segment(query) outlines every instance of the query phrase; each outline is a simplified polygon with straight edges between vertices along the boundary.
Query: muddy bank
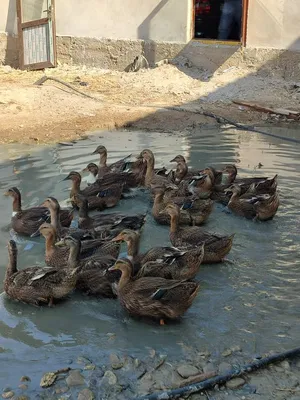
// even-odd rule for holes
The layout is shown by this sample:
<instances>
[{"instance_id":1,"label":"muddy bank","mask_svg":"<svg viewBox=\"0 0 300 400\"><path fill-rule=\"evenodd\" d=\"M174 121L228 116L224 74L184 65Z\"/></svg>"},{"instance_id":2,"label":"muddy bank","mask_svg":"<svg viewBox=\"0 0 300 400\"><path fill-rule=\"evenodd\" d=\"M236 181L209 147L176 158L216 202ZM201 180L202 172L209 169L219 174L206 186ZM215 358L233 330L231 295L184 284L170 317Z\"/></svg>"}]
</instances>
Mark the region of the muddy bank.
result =
<instances>
[{"instance_id":1,"label":"muddy bank","mask_svg":"<svg viewBox=\"0 0 300 400\"><path fill-rule=\"evenodd\" d=\"M253 125L271 125L286 120L277 116L253 111L245 107L233 104L233 100L240 99L248 101L257 101L270 105L296 110L300 109L300 94L294 83L270 76L263 76L252 67L232 67L228 69L216 71L212 77L204 71L185 66L164 65L150 70L141 70L136 73L109 71L93 68L62 66L56 69L32 72L14 70L6 66L0 68L0 124L1 128L0 143L48 143L80 139L88 131L119 128L128 126L132 128L165 131L180 131L207 124L219 124L216 120L187 112L177 112L167 108L177 106L183 107L188 110L204 110L243 123ZM80 95L69 88L56 82L48 81L41 86L33 84L45 74L60 79L94 99ZM287 124L295 126L296 122L291 121Z\"/></svg>"},{"instance_id":2,"label":"muddy bank","mask_svg":"<svg viewBox=\"0 0 300 400\"><path fill-rule=\"evenodd\" d=\"M137 398L151 393L175 389L219 375L223 375L237 366L253 360L255 356L249 359L240 346L235 346L227 349L221 354L211 354L207 351L195 351L185 348L185 360L174 360L166 354L159 354L152 348L143 360L127 354L111 353L106 360L92 360L80 354L76 359L67 360L61 369L40 374L39 385L26 375L16 378L14 387L3 388L2 397L23 400L35 398L44 399L75 399L82 400L105 399L128 399ZM185 398L194 399L213 399L218 400L229 399L233 400L242 399L257 399L262 398L266 400L276 399L281 400L289 399L294 400L298 399L300 376L300 363L299 359L288 361L286 360L259 371L234 378L223 385L218 385L212 390L196 393ZM114 340L114 334L108 334L108 340Z\"/></svg>"}]
</instances>

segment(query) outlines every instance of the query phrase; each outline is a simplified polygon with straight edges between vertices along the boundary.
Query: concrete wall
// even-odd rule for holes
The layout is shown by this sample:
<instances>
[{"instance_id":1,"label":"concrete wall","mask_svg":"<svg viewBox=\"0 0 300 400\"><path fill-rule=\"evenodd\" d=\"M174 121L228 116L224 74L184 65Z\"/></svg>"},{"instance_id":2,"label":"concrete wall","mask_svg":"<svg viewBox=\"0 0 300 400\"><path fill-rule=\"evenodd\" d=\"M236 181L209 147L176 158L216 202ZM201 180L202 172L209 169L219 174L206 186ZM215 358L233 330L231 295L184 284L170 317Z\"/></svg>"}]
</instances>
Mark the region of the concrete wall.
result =
<instances>
[{"instance_id":1,"label":"concrete wall","mask_svg":"<svg viewBox=\"0 0 300 400\"><path fill-rule=\"evenodd\" d=\"M300 0L249 0L247 40L247 47L283 49L296 50L300 50Z\"/></svg>"},{"instance_id":2,"label":"concrete wall","mask_svg":"<svg viewBox=\"0 0 300 400\"><path fill-rule=\"evenodd\" d=\"M56 1L56 25L58 35L99 38L120 39L140 39L160 41L168 41L187 42L190 38L190 24L192 8L192 0L104 0L64 0L62 1Z\"/></svg>"}]
</instances>

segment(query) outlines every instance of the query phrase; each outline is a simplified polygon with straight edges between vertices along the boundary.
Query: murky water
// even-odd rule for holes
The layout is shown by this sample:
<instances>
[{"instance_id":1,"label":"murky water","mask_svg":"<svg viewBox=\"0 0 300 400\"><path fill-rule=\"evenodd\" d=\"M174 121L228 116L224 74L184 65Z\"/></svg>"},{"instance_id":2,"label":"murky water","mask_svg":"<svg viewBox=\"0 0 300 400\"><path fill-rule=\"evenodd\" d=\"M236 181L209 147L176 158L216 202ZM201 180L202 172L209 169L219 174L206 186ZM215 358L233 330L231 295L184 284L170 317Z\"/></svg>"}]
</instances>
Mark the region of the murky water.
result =
<instances>
[{"instance_id":1,"label":"murky water","mask_svg":"<svg viewBox=\"0 0 300 400\"><path fill-rule=\"evenodd\" d=\"M180 322L162 327L133 320L120 308L118 301L92 299L76 294L68 301L55 308L35 308L10 301L3 294L0 298L0 387L12 384L24 373L34 378L32 383L37 384L43 372L60 368L82 353L100 364L111 351L143 356L151 347L176 359L182 356L182 343L196 350L208 350L215 354L232 345L240 345L247 354L255 354L273 349L281 350L299 346L300 329L299 286L300 273L299 240L300 165L299 146L247 132L208 130L180 136L145 132L124 132L102 133L70 147L60 146L35 149L19 146L0 148L2 159L8 159L0 165L0 188L2 192L14 185L22 190L24 207L40 204L46 196L51 195L62 201L68 197L69 183L60 181L70 170L80 170L89 162L98 160L90 154L100 142L108 147L110 162L131 153L136 153L146 147L153 149L158 166L170 167L169 160L179 153L185 155L191 167L218 166L228 163L236 163L241 176L256 175L271 176L278 172L281 206L274 220L267 223L256 223L228 214L221 205L217 205L205 228L226 233L236 232L235 242L229 257L233 262L214 266L203 266L199 274L203 286L193 306ZM6 243L10 236L8 226L11 214L11 200L0 195L0 253L1 259L0 280L3 280L7 259ZM23 239L19 246L19 266L27 266L43 262L44 242ZM150 215L143 231L142 244L143 249L163 243L168 246L168 227L157 226ZM123 200L115 210L134 212L146 211L149 207L148 201L140 195L133 199ZM282 132L278 133L300 138L300 132ZM264 166L260 169L256 169L259 162Z\"/></svg>"}]
</instances>

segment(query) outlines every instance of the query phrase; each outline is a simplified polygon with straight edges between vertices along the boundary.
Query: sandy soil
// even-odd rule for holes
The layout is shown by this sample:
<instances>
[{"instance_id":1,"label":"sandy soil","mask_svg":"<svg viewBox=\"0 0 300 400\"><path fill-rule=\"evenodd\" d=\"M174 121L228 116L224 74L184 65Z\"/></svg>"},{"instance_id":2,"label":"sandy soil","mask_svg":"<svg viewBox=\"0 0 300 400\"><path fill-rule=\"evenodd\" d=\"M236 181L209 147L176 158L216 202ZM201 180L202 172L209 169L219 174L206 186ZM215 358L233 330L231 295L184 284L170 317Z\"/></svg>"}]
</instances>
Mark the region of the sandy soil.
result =
<instances>
[{"instance_id":1,"label":"sandy soil","mask_svg":"<svg viewBox=\"0 0 300 400\"><path fill-rule=\"evenodd\" d=\"M7 66L0 67L0 123L1 129L0 142L49 143L81 138L89 131L104 129L113 129L126 125L134 128L160 130L182 130L199 123L217 123L215 120L188 112L184 113L171 110L162 110L161 107L180 106L190 110L206 110L244 123L257 124L277 122L275 117L267 114L250 111L244 107L233 104L232 100L258 101L267 105L300 110L300 94L298 89L291 89L294 82L288 82L273 76L267 76L251 67L232 67L225 70L218 70L210 77L207 72L181 65L163 65L158 68L129 73L80 67L62 66L44 71L31 72L14 70ZM58 83L48 80L42 87L33 84L45 74L60 79L94 98L85 97ZM86 82L88 86L82 86L79 82Z\"/></svg>"}]
</instances>

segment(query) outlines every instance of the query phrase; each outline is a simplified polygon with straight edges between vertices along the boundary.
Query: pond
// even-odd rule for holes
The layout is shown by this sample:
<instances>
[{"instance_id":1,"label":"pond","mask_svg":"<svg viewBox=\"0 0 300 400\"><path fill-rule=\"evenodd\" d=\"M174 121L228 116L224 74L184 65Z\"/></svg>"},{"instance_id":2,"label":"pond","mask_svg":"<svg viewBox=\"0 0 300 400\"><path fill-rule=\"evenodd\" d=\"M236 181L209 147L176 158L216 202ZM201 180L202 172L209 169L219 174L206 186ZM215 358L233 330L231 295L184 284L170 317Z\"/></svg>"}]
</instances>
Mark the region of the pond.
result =
<instances>
[{"instance_id":1,"label":"pond","mask_svg":"<svg viewBox=\"0 0 300 400\"><path fill-rule=\"evenodd\" d=\"M40 204L49 194L61 201L67 199L70 182L61 182L71 169L79 171L90 162L98 162L97 157L91 154L98 144L104 144L108 149L110 163L131 153L136 154L144 148L151 148L155 154L157 166L171 167L169 161L177 154L183 154L191 167L220 166L229 163L236 163L240 176L272 176L279 174L279 189L281 204L277 214L273 220L266 223L257 223L229 214L222 205L216 205L204 229L224 233L236 233L233 247L228 257L230 262L217 265L202 265L198 278L201 282L201 290L193 305L180 322L162 326L130 319L116 300L88 298L75 293L69 300L54 308L35 308L9 300L3 293L0 297L0 387L14 384L24 374L31 376L34 385L38 385L43 372L60 368L79 355L90 357L96 362L103 363L111 351L141 356L152 349L168 354L173 359L182 357L183 346L188 346L195 351L207 350L217 355L229 346L240 345L246 354L256 354L272 350L284 350L299 346L300 329L299 286L300 273L299 240L300 162L299 152L300 146L257 134L228 129L222 130L208 128L181 135L161 133L117 131L94 134L87 139L69 146L61 145L34 148L14 145L1 147L0 186L2 192L14 185L21 189L24 208ZM10 237L9 226L12 209L11 199L0 195L1 234L0 239L0 281L3 281L7 260L6 244ZM44 240L19 238L19 267L43 263L44 257ZM142 250L152 246L169 244L168 227L156 225L149 213L142 235ZM149 200L141 193L134 198L123 200L112 211L144 212L150 209ZM300 138L300 132L277 128L279 134Z\"/></svg>"}]
</instances>

